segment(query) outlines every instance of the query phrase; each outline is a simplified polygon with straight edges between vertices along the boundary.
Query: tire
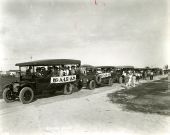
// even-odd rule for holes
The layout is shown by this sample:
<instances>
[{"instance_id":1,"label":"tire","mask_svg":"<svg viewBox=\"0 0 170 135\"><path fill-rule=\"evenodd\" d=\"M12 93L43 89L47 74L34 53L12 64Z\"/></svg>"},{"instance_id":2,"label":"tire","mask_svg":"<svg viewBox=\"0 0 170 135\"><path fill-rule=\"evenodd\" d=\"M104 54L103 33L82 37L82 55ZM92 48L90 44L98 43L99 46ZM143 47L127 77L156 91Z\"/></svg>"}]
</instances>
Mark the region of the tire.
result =
<instances>
[{"instance_id":1,"label":"tire","mask_svg":"<svg viewBox=\"0 0 170 135\"><path fill-rule=\"evenodd\" d=\"M24 104L28 104L28 103L32 102L32 101L34 98L34 94L33 90L29 87L25 87L21 89L19 96L20 101Z\"/></svg>"},{"instance_id":2,"label":"tire","mask_svg":"<svg viewBox=\"0 0 170 135\"><path fill-rule=\"evenodd\" d=\"M88 85L88 88L91 90L95 89L96 85L94 80L91 80Z\"/></svg>"},{"instance_id":3,"label":"tire","mask_svg":"<svg viewBox=\"0 0 170 135\"><path fill-rule=\"evenodd\" d=\"M5 88L3 92L3 100L4 98L5 102L10 103L8 102L13 102L15 99L15 97L12 91L13 90L8 89L10 88Z\"/></svg>"},{"instance_id":4,"label":"tire","mask_svg":"<svg viewBox=\"0 0 170 135\"><path fill-rule=\"evenodd\" d=\"M119 83L122 84L123 82L123 78L121 76L119 79Z\"/></svg>"},{"instance_id":5,"label":"tire","mask_svg":"<svg viewBox=\"0 0 170 135\"><path fill-rule=\"evenodd\" d=\"M113 80L114 79L110 78L109 79L108 85L111 86L113 85Z\"/></svg>"},{"instance_id":6,"label":"tire","mask_svg":"<svg viewBox=\"0 0 170 135\"><path fill-rule=\"evenodd\" d=\"M68 83L64 85L64 92L63 90L64 95L69 95L73 93L73 85L70 83Z\"/></svg>"},{"instance_id":7,"label":"tire","mask_svg":"<svg viewBox=\"0 0 170 135\"><path fill-rule=\"evenodd\" d=\"M101 76L99 75L97 75L95 80L98 85L100 85L102 80Z\"/></svg>"}]
</instances>

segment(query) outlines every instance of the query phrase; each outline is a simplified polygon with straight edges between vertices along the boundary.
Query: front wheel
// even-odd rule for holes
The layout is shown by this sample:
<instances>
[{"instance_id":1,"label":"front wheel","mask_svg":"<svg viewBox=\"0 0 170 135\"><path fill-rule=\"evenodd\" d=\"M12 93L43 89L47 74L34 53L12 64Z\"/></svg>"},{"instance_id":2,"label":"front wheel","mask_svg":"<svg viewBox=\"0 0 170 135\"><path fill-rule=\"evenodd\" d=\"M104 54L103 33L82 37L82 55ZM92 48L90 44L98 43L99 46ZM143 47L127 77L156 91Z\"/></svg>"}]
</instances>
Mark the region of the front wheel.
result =
<instances>
[{"instance_id":1,"label":"front wheel","mask_svg":"<svg viewBox=\"0 0 170 135\"><path fill-rule=\"evenodd\" d=\"M3 92L3 99L6 101L4 102L10 103L8 102L13 102L15 99L14 93L8 88L5 88Z\"/></svg>"},{"instance_id":2,"label":"front wheel","mask_svg":"<svg viewBox=\"0 0 170 135\"><path fill-rule=\"evenodd\" d=\"M95 79L96 79L96 82L99 86L101 84L102 80L101 76L99 75L97 75Z\"/></svg>"},{"instance_id":3,"label":"front wheel","mask_svg":"<svg viewBox=\"0 0 170 135\"><path fill-rule=\"evenodd\" d=\"M91 90L95 89L96 85L94 80L91 80L88 85L89 89Z\"/></svg>"},{"instance_id":4,"label":"front wheel","mask_svg":"<svg viewBox=\"0 0 170 135\"><path fill-rule=\"evenodd\" d=\"M21 89L23 90L20 91L19 97L20 101L24 104L28 104L28 103L32 102L32 101L34 98L34 94L33 90L29 87L25 87Z\"/></svg>"}]
</instances>

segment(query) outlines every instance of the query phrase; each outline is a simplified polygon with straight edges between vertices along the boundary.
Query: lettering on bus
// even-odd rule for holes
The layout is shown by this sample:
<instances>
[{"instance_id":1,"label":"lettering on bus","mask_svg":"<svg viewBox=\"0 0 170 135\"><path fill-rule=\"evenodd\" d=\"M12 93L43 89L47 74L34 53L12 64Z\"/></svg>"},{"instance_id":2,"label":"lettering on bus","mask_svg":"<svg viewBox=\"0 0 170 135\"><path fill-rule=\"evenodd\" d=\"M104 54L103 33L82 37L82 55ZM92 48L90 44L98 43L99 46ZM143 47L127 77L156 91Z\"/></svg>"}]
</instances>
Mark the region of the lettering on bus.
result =
<instances>
[{"instance_id":1,"label":"lettering on bus","mask_svg":"<svg viewBox=\"0 0 170 135\"><path fill-rule=\"evenodd\" d=\"M76 81L76 75L72 75L68 76L56 77L51 77L51 83L61 83L72 82Z\"/></svg>"}]
</instances>

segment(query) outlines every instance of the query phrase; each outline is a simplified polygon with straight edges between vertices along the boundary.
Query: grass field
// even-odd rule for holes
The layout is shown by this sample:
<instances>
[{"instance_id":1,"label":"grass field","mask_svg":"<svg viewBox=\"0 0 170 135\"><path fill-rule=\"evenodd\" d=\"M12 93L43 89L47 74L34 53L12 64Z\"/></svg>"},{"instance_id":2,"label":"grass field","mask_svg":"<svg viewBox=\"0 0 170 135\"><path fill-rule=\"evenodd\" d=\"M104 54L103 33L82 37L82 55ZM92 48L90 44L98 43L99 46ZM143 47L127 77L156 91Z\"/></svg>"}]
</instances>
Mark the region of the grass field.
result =
<instances>
[{"instance_id":1,"label":"grass field","mask_svg":"<svg viewBox=\"0 0 170 135\"><path fill-rule=\"evenodd\" d=\"M168 89L168 85L170 85L170 80L169 80L166 78L161 80L143 84L138 86L134 88L129 89L125 89L118 91L117 92L108 94L108 96L113 103L117 103L122 105L123 109L127 111L132 111L148 113L155 113L165 115L170 115L170 89Z\"/></svg>"},{"instance_id":2,"label":"grass field","mask_svg":"<svg viewBox=\"0 0 170 135\"><path fill-rule=\"evenodd\" d=\"M0 76L0 98L2 98L2 91L4 86L14 81L18 80L18 78L10 76Z\"/></svg>"}]
</instances>

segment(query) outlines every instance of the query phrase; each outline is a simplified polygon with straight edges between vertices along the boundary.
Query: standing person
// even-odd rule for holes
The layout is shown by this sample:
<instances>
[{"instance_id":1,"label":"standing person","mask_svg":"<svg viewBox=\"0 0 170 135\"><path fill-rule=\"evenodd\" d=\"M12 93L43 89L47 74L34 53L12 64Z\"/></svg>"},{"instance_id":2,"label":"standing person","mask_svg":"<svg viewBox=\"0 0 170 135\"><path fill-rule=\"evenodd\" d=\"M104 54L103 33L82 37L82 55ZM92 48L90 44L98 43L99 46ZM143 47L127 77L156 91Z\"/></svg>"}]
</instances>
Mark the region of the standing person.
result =
<instances>
[{"instance_id":1,"label":"standing person","mask_svg":"<svg viewBox=\"0 0 170 135\"><path fill-rule=\"evenodd\" d=\"M135 87L136 85L136 76L135 71L132 75L132 86Z\"/></svg>"},{"instance_id":2,"label":"standing person","mask_svg":"<svg viewBox=\"0 0 170 135\"><path fill-rule=\"evenodd\" d=\"M127 86L130 87L132 86L132 79L133 75L131 71L129 71L129 77Z\"/></svg>"},{"instance_id":3,"label":"standing person","mask_svg":"<svg viewBox=\"0 0 170 135\"><path fill-rule=\"evenodd\" d=\"M76 75L78 79L80 78L81 70L79 65L78 65L75 72L76 72Z\"/></svg>"},{"instance_id":4,"label":"standing person","mask_svg":"<svg viewBox=\"0 0 170 135\"><path fill-rule=\"evenodd\" d=\"M152 81L153 80L153 76L154 74L152 70L150 73L150 77Z\"/></svg>"},{"instance_id":5,"label":"standing person","mask_svg":"<svg viewBox=\"0 0 170 135\"><path fill-rule=\"evenodd\" d=\"M126 87L127 86L128 86L129 77L130 76L126 73L124 77Z\"/></svg>"},{"instance_id":6,"label":"standing person","mask_svg":"<svg viewBox=\"0 0 170 135\"><path fill-rule=\"evenodd\" d=\"M140 74L138 71L135 75L136 75L136 82L138 82L139 84Z\"/></svg>"},{"instance_id":7,"label":"standing person","mask_svg":"<svg viewBox=\"0 0 170 135\"><path fill-rule=\"evenodd\" d=\"M145 71L144 74L144 78L146 81L147 77L147 71Z\"/></svg>"},{"instance_id":8,"label":"standing person","mask_svg":"<svg viewBox=\"0 0 170 135\"><path fill-rule=\"evenodd\" d=\"M122 74L123 80L124 84L125 83L125 79L126 75L127 75L125 71L124 70Z\"/></svg>"},{"instance_id":9,"label":"standing person","mask_svg":"<svg viewBox=\"0 0 170 135\"><path fill-rule=\"evenodd\" d=\"M145 73L143 70L141 72L142 76L143 81L145 78Z\"/></svg>"},{"instance_id":10,"label":"standing person","mask_svg":"<svg viewBox=\"0 0 170 135\"><path fill-rule=\"evenodd\" d=\"M148 76L150 79L151 80L152 80L151 73L150 69L148 72Z\"/></svg>"}]
</instances>

